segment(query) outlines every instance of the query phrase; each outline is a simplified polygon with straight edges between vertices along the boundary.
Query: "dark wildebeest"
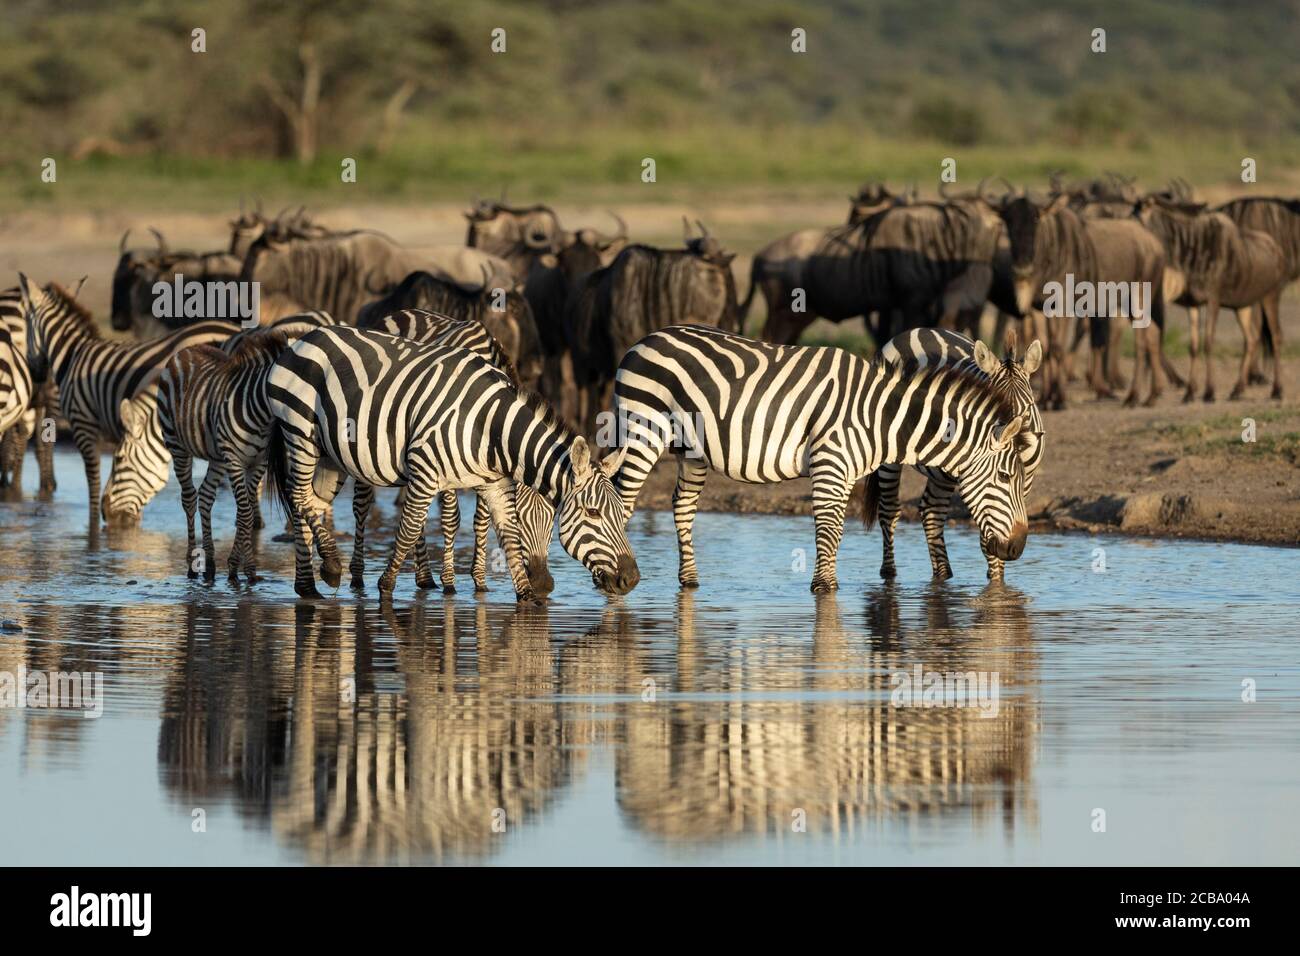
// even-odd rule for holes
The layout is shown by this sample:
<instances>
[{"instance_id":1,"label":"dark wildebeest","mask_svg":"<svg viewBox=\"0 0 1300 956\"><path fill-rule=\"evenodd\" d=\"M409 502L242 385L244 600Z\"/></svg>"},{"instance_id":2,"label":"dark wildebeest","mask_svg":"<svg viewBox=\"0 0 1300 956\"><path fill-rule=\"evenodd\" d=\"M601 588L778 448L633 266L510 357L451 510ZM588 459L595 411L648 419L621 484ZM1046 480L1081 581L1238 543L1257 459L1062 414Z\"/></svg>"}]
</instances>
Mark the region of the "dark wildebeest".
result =
<instances>
[{"instance_id":1,"label":"dark wildebeest","mask_svg":"<svg viewBox=\"0 0 1300 956\"><path fill-rule=\"evenodd\" d=\"M556 254L545 255L534 262L528 275L525 292L537 324L543 357L543 371L539 389L567 421L577 421L577 391L573 370L573 360L564 331L565 305L588 275L610 264L628 244L626 224L616 216L620 229L617 234L606 234L592 228L579 229L571 235L568 244Z\"/></svg>"},{"instance_id":2,"label":"dark wildebeest","mask_svg":"<svg viewBox=\"0 0 1300 956\"><path fill-rule=\"evenodd\" d=\"M157 241L156 250L127 249L128 229L119 243L119 258L112 281L111 308L111 325L117 331L132 330L138 339L147 340L161 336L189 324L216 316L154 315L154 285L160 281L173 283L177 275L183 276L185 282L199 282L205 286L220 285L223 292L234 288L233 284L239 277L241 261L226 253L171 252L161 234L151 229Z\"/></svg>"},{"instance_id":3,"label":"dark wildebeest","mask_svg":"<svg viewBox=\"0 0 1300 956\"><path fill-rule=\"evenodd\" d=\"M555 213L549 206L538 204L525 207L511 207L500 201L477 200L471 209L464 214L468 222L466 246L481 249L507 261L514 275L523 280L527 278L534 263L544 255L557 253L570 241L570 237L564 232Z\"/></svg>"},{"instance_id":4,"label":"dark wildebeest","mask_svg":"<svg viewBox=\"0 0 1300 956\"><path fill-rule=\"evenodd\" d=\"M1245 388L1258 341L1251 311L1258 302L1266 325L1275 337L1280 333L1278 310L1280 295L1289 275L1283 250L1264 232L1239 227L1225 213L1207 212L1204 204L1172 204L1149 196L1135 205L1135 215L1162 241L1168 260L1166 291L1169 300L1188 308L1191 367L1183 401L1194 399L1198 351L1203 351L1205 371L1204 401L1215 400L1212 354L1217 317L1221 305L1234 310L1243 335L1243 352L1239 376L1229 398L1238 398ZM1273 398L1281 397L1280 362L1274 350ZM1206 315L1204 349L1200 349L1199 311L1203 307Z\"/></svg>"},{"instance_id":5,"label":"dark wildebeest","mask_svg":"<svg viewBox=\"0 0 1300 956\"><path fill-rule=\"evenodd\" d=\"M1134 329L1138 339L1138 366L1125 404L1136 402L1144 357L1150 360L1153 382L1147 404L1152 404L1164 388L1166 374L1180 383L1163 352L1165 256L1159 240L1135 219L1085 219L1068 207L1069 194L1060 194L1044 205L1024 194L1005 197L1000 207L1011 247L1013 286L1018 310L1024 315L1033 310L1039 338L1049 342L1047 360L1043 366L1043 405L1062 409L1065 403L1064 356L1076 312L1075 301L1065 301L1073 288L1085 294L1083 311L1090 317L1091 360L1089 379L1099 398L1111 395L1103 376L1107 349L1118 346L1110 329L1123 330L1112 319L1141 319ZM1045 317L1042 310L1046 304L1054 314Z\"/></svg>"},{"instance_id":6,"label":"dark wildebeest","mask_svg":"<svg viewBox=\"0 0 1300 956\"><path fill-rule=\"evenodd\" d=\"M390 294L359 309L357 325L362 328L378 328L380 320L400 310L417 309L463 320L475 320L481 323L507 354L517 371L520 383L533 390L542 374L542 355L538 332L532 311L518 283L509 287L493 286L488 275L478 287L465 287L437 277L424 270L409 274Z\"/></svg>"},{"instance_id":7,"label":"dark wildebeest","mask_svg":"<svg viewBox=\"0 0 1300 956\"><path fill-rule=\"evenodd\" d=\"M263 322L289 314L316 309L325 310L347 325L353 323L361 306L388 293L411 273L424 270L464 285L481 284L485 268L494 281L508 281L510 270L504 261L481 250L460 247L404 248L383 234L363 229L333 234L320 238L280 238L270 230L251 245L240 274L240 280L260 283Z\"/></svg>"},{"instance_id":8,"label":"dark wildebeest","mask_svg":"<svg viewBox=\"0 0 1300 956\"><path fill-rule=\"evenodd\" d=\"M793 344L805 328L819 316L809 311L805 291L804 301L798 301L796 290L807 288L804 272L807 261L821 248L836 251L847 250L849 246L826 242L837 230L833 228L812 228L793 232L774 241L756 253L751 262L749 291L739 307L739 320L743 328L756 293L761 290L765 302L767 315L763 335L767 339L769 328L774 335L781 335L781 344ZM882 184L868 183L850 198L849 226L855 226L901 200ZM834 321L855 319L856 315L824 316ZM863 315L869 330L875 336L869 315ZM826 301L834 301L834 297L826 297Z\"/></svg>"},{"instance_id":9,"label":"dark wildebeest","mask_svg":"<svg viewBox=\"0 0 1300 956\"><path fill-rule=\"evenodd\" d=\"M592 433L605 390L612 384L618 365L626 351L649 333L671 325L693 324L711 326L727 331L739 331L739 317L735 284L730 264L733 259L698 221L700 236L691 237L687 225L684 249L663 249L630 244L609 265L586 276L566 305L564 326L579 393L577 420L582 428Z\"/></svg>"},{"instance_id":10,"label":"dark wildebeest","mask_svg":"<svg viewBox=\"0 0 1300 956\"><path fill-rule=\"evenodd\" d=\"M837 321L878 311L882 318L876 333L878 345L907 328L937 324L954 329L961 314L982 310L992 284L992 263L1002 225L995 209L979 195L950 201L895 204L858 223L832 230L802 267L802 280L807 299L807 313L799 314L787 309L772 314L765 326L763 337L772 342L793 343L813 315Z\"/></svg>"}]
</instances>

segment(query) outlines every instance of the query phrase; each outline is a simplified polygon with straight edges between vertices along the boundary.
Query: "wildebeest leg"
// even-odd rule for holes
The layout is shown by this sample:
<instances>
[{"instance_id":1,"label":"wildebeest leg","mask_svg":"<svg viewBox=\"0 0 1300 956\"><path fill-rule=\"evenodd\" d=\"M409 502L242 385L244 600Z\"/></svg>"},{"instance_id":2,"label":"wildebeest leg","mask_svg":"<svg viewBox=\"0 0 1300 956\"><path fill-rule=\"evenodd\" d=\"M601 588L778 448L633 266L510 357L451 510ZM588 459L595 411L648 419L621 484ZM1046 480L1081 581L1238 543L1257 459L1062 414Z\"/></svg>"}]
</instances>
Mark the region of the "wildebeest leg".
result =
<instances>
[{"instance_id":1,"label":"wildebeest leg","mask_svg":"<svg viewBox=\"0 0 1300 956\"><path fill-rule=\"evenodd\" d=\"M1134 343L1135 359L1132 377L1129 390L1123 402L1124 407L1134 407L1138 402L1138 396L1145 371L1152 360L1149 354L1149 338L1145 333L1150 329L1146 328L1134 328Z\"/></svg>"},{"instance_id":2,"label":"wildebeest leg","mask_svg":"<svg viewBox=\"0 0 1300 956\"><path fill-rule=\"evenodd\" d=\"M901 477L901 466L896 464L886 464L878 468L875 474L877 489L878 522L882 538L882 560L879 573L882 579L894 579L897 574L895 562L894 545L895 532L900 510L899 497L899 488Z\"/></svg>"},{"instance_id":3,"label":"wildebeest leg","mask_svg":"<svg viewBox=\"0 0 1300 956\"><path fill-rule=\"evenodd\" d=\"M1205 368L1205 388L1202 399L1206 402L1215 402L1215 391L1212 352L1214 347L1219 304L1218 299L1212 298L1206 303L1206 329L1203 353L1203 364Z\"/></svg>"},{"instance_id":4,"label":"wildebeest leg","mask_svg":"<svg viewBox=\"0 0 1300 956\"><path fill-rule=\"evenodd\" d=\"M1254 310L1249 306L1233 309L1243 336L1243 352L1237 381L1230 393L1229 398L1234 400L1240 397L1248 381L1249 371L1258 343L1253 315Z\"/></svg>"},{"instance_id":5,"label":"wildebeest leg","mask_svg":"<svg viewBox=\"0 0 1300 956\"><path fill-rule=\"evenodd\" d=\"M442 587L446 593L455 593L455 576L454 563L455 541L460 524L458 497L455 491L442 491L439 496L441 517L441 527L443 538L443 559L441 577ZM476 549L473 560L477 561L478 557Z\"/></svg>"},{"instance_id":6,"label":"wildebeest leg","mask_svg":"<svg viewBox=\"0 0 1300 956\"><path fill-rule=\"evenodd\" d=\"M1123 388L1127 384L1120 370L1120 356L1124 330L1127 323L1113 319L1108 320L1109 330L1105 352L1105 383L1110 390Z\"/></svg>"},{"instance_id":7,"label":"wildebeest leg","mask_svg":"<svg viewBox=\"0 0 1300 956\"><path fill-rule=\"evenodd\" d=\"M1281 289L1277 289L1265 296L1260 305L1263 321L1267 323L1272 343L1273 381L1271 399L1281 399L1283 394L1280 373L1281 364L1282 332L1279 313Z\"/></svg>"},{"instance_id":8,"label":"wildebeest leg","mask_svg":"<svg viewBox=\"0 0 1300 956\"><path fill-rule=\"evenodd\" d=\"M1109 356L1109 338L1111 325L1120 324L1107 317L1095 316L1087 320L1090 350L1089 361L1089 383L1098 399L1113 397L1105 381L1105 372L1106 362ZM1075 340L1077 341L1083 324L1081 320L1076 326Z\"/></svg>"},{"instance_id":9,"label":"wildebeest leg","mask_svg":"<svg viewBox=\"0 0 1300 956\"><path fill-rule=\"evenodd\" d=\"M57 436L55 427L51 421L47 440L45 419L52 416L56 407L52 400L52 384L48 381L45 386L38 390L39 401L34 404L35 417L33 430L36 456L40 478L39 491L43 497L53 493L57 488L54 470L54 446Z\"/></svg>"},{"instance_id":10,"label":"wildebeest leg","mask_svg":"<svg viewBox=\"0 0 1300 956\"><path fill-rule=\"evenodd\" d=\"M1053 365L1052 376L1052 393L1050 397L1050 407L1060 410L1066 408L1066 401L1064 365L1065 346L1068 336L1069 317L1065 316L1054 316L1046 320L1049 331L1049 356Z\"/></svg>"},{"instance_id":11,"label":"wildebeest leg","mask_svg":"<svg viewBox=\"0 0 1300 956\"><path fill-rule=\"evenodd\" d=\"M931 473L921 500L922 517L932 569L933 577L940 580L948 580L953 574L947 555L944 530L955 485L950 479Z\"/></svg>"},{"instance_id":12,"label":"wildebeest leg","mask_svg":"<svg viewBox=\"0 0 1300 956\"><path fill-rule=\"evenodd\" d=\"M844 528L844 517L853 482L843 473L841 464L834 460L838 455L821 458L815 457L810 469L811 473L815 523L817 559L810 590L817 593L836 590L838 586L836 575L836 559Z\"/></svg>"},{"instance_id":13,"label":"wildebeest leg","mask_svg":"<svg viewBox=\"0 0 1300 956\"><path fill-rule=\"evenodd\" d=\"M1197 365L1200 346L1200 310L1198 306L1187 306L1189 329L1189 341L1188 346L1190 362L1189 373L1183 397L1183 402L1191 402L1195 396L1195 384L1197 377Z\"/></svg>"},{"instance_id":14,"label":"wildebeest leg","mask_svg":"<svg viewBox=\"0 0 1300 956\"><path fill-rule=\"evenodd\" d=\"M701 458L691 457L683 451L677 454L678 462L678 473L673 498L673 511L679 551L679 584L686 589L700 586L692 539L692 528L699 498L707 478L708 466Z\"/></svg>"},{"instance_id":15,"label":"wildebeest leg","mask_svg":"<svg viewBox=\"0 0 1300 956\"><path fill-rule=\"evenodd\" d=\"M1074 363L1085 336L1089 337L1090 345L1090 370L1095 359L1091 343L1091 330L1094 319L1079 318L1076 322L1071 344L1069 351L1065 355L1065 378L1067 382L1077 381L1077 374Z\"/></svg>"},{"instance_id":16,"label":"wildebeest leg","mask_svg":"<svg viewBox=\"0 0 1300 956\"><path fill-rule=\"evenodd\" d=\"M365 528L374 498L374 489L371 484L355 482L352 500L352 508L354 519L354 536L353 549L349 568L351 580L350 587L354 590L364 590L365 548Z\"/></svg>"}]
</instances>

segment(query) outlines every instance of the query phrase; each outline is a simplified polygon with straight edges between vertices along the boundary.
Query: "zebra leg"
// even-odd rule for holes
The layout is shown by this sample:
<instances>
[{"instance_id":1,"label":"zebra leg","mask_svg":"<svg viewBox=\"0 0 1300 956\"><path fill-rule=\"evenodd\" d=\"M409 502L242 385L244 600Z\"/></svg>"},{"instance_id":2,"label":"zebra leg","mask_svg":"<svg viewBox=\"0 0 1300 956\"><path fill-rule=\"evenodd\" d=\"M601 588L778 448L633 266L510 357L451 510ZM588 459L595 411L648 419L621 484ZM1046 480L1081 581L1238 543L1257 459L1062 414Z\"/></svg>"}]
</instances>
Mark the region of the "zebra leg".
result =
<instances>
[{"instance_id":1,"label":"zebra leg","mask_svg":"<svg viewBox=\"0 0 1300 956\"><path fill-rule=\"evenodd\" d=\"M374 489L370 484L354 482L352 505L354 520L354 547L349 567L351 578L351 589L360 591L364 589L364 570L365 566L364 543L366 524L374 499Z\"/></svg>"},{"instance_id":2,"label":"zebra leg","mask_svg":"<svg viewBox=\"0 0 1300 956\"><path fill-rule=\"evenodd\" d=\"M97 447L98 428L95 424L78 419L72 423L74 441L83 459L88 488L90 521L92 530L97 530L101 519L100 506L100 465Z\"/></svg>"},{"instance_id":3,"label":"zebra leg","mask_svg":"<svg viewBox=\"0 0 1300 956\"><path fill-rule=\"evenodd\" d=\"M246 573L250 584L256 579L253 568L252 541L253 526L252 514L256 507L256 482L251 480L251 473L245 472L235 455L226 455L226 471L236 503L236 536L228 561L228 581L233 584L238 582L241 569Z\"/></svg>"},{"instance_id":4,"label":"zebra leg","mask_svg":"<svg viewBox=\"0 0 1300 956\"><path fill-rule=\"evenodd\" d=\"M515 589L518 602L533 602L535 598L523 561L519 530L514 503L513 484L508 478L480 487L479 496L489 512L500 542L506 553L508 567Z\"/></svg>"},{"instance_id":5,"label":"zebra leg","mask_svg":"<svg viewBox=\"0 0 1300 956\"><path fill-rule=\"evenodd\" d=\"M187 532L187 543L185 560L187 577L192 580L200 575L193 565L196 556L195 531L195 518L197 494L193 481L193 459L188 454L173 452L173 466L180 488L182 506L186 516Z\"/></svg>"},{"instance_id":6,"label":"zebra leg","mask_svg":"<svg viewBox=\"0 0 1300 956\"><path fill-rule=\"evenodd\" d=\"M432 573L430 560L422 528L420 533L417 537L413 548L416 570L416 586L422 590L431 590L437 587Z\"/></svg>"},{"instance_id":7,"label":"zebra leg","mask_svg":"<svg viewBox=\"0 0 1300 956\"><path fill-rule=\"evenodd\" d=\"M882 537L882 561L880 569L880 577L884 579L894 579L897 575L894 551L894 543L895 531L900 511L899 488L901 477L901 466L890 464L881 466L876 472L878 495L878 522Z\"/></svg>"},{"instance_id":8,"label":"zebra leg","mask_svg":"<svg viewBox=\"0 0 1300 956\"><path fill-rule=\"evenodd\" d=\"M216 575L215 549L211 524L211 512L215 498L225 476L223 468L216 461L210 461L203 481L198 492L200 517L202 528L205 565L203 577L209 583L214 582Z\"/></svg>"},{"instance_id":9,"label":"zebra leg","mask_svg":"<svg viewBox=\"0 0 1300 956\"><path fill-rule=\"evenodd\" d=\"M679 584L685 588L698 588L699 580L692 538L692 528L699 498L707 478L708 466L701 458L693 457L684 452L678 454L678 475L673 497L673 511L679 550Z\"/></svg>"},{"instance_id":10,"label":"zebra leg","mask_svg":"<svg viewBox=\"0 0 1300 956\"><path fill-rule=\"evenodd\" d=\"M955 485L950 481L930 473L921 501L922 518L934 579L947 580L953 576L946 550L944 532Z\"/></svg>"},{"instance_id":11,"label":"zebra leg","mask_svg":"<svg viewBox=\"0 0 1300 956\"><path fill-rule=\"evenodd\" d=\"M397 536L389 563L379 580L379 588L382 596L391 595L402 566L411 550L423 536L428 510L437 491L435 474L418 458L408 455L408 466L412 474L406 487Z\"/></svg>"},{"instance_id":12,"label":"zebra leg","mask_svg":"<svg viewBox=\"0 0 1300 956\"><path fill-rule=\"evenodd\" d=\"M839 462L823 460L812 465L811 472L813 492L817 558L811 590L819 593L837 589L836 559L844 528L844 517L852 485Z\"/></svg>"},{"instance_id":13,"label":"zebra leg","mask_svg":"<svg viewBox=\"0 0 1300 956\"><path fill-rule=\"evenodd\" d=\"M488 544L488 534L490 519L489 510L482 498L478 496L473 521L474 545L473 562L471 572L476 592L484 592L488 590L486 579Z\"/></svg>"},{"instance_id":14,"label":"zebra leg","mask_svg":"<svg viewBox=\"0 0 1300 956\"><path fill-rule=\"evenodd\" d=\"M322 559L321 578L330 588L337 588L341 580L341 561L333 536L325 522L325 509L319 512L307 507L302 509L304 519L311 531L318 553Z\"/></svg>"},{"instance_id":15,"label":"zebra leg","mask_svg":"<svg viewBox=\"0 0 1300 956\"><path fill-rule=\"evenodd\" d=\"M47 401L43 401L34 408L36 412L32 434L35 440L35 451L40 479L39 490L42 495L51 494L58 488L54 472L54 446L57 434L52 435L49 441L45 441L45 420L53 406ZM25 448L20 450L25 454Z\"/></svg>"},{"instance_id":16,"label":"zebra leg","mask_svg":"<svg viewBox=\"0 0 1300 956\"><path fill-rule=\"evenodd\" d=\"M455 491L444 491L439 495L441 525L444 545L441 578L442 587L446 593L455 593L455 578L454 559L455 541L460 523L460 515L457 495ZM478 557L476 548L475 560L477 563Z\"/></svg>"}]
</instances>

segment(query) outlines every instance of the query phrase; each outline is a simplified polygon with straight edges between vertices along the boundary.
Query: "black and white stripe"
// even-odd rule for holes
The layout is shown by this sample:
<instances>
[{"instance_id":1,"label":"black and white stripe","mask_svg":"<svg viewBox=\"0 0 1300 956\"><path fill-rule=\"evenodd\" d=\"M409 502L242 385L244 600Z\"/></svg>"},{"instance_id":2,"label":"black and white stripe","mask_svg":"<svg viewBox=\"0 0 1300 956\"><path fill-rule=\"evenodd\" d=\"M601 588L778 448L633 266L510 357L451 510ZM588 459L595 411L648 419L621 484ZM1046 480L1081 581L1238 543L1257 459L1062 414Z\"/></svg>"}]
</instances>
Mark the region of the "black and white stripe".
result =
<instances>
[{"instance_id":1,"label":"black and white stripe","mask_svg":"<svg viewBox=\"0 0 1300 956\"><path fill-rule=\"evenodd\" d=\"M1029 379L1042 360L1042 346L1036 339L1026 351L1024 358L1017 361L1013 340L1009 343L1006 358L999 360L987 347L953 331L934 329L915 329L896 336L882 348L881 357L890 363L919 367L949 366L986 379L1027 422L1021 437L1020 454L1024 475L1024 491L1027 496L1042 462L1044 428ZM943 580L952 576L943 534L957 480L945 470L917 464L916 469L928 478L921 502L921 511L934 577ZM884 464L868 478L865 518L869 525L873 513L878 513L883 543L881 577L895 578L894 534L899 514L899 486L903 465ZM1003 580L1004 560L985 549L989 580Z\"/></svg>"},{"instance_id":2,"label":"black and white stripe","mask_svg":"<svg viewBox=\"0 0 1300 956\"><path fill-rule=\"evenodd\" d=\"M0 487L21 488L23 459L28 441L45 421L47 407L52 398L57 398L51 382L35 382L30 373L26 352L27 330L20 289L15 287L0 292ZM36 451L40 475L40 491L53 492L55 485L53 470L53 434L39 436L50 440L37 442Z\"/></svg>"},{"instance_id":3,"label":"black and white stripe","mask_svg":"<svg viewBox=\"0 0 1300 956\"><path fill-rule=\"evenodd\" d=\"M423 343L467 349L479 355L507 374L516 385L521 385L517 371L503 347L479 320L471 318L459 318L419 309L407 309L368 321L364 327ZM515 483L514 501L519 527L524 564L533 592L548 595L553 589L553 580L548 567L548 551L554 528L554 507L550 501L525 484ZM443 491L439 497L444 545L441 585L448 594L455 591L454 553L456 536L461 524L458 497L455 491ZM478 497L473 520L474 544L471 572L476 592L486 591L487 537L490 518L486 503ZM351 571L355 582L363 573L359 547L355 551Z\"/></svg>"},{"instance_id":4,"label":"black and white stripe","mask_svg":"<svg viewBox=\"0 0 1300 956\"><path fill-rule=\"evenodd\" d=\"M710 467L742 482L771 482L811 476L818 553L811 587L817 592L837 588L835 564L850 489L857 480L888 462L932 465L952 472L977 521L985 547L1005 559L1019 558L1027 533L1019 440L1023 420L986 380L949 367L920 369L864 360L840 349L773 345L705 327L672 327L642 338L622 360L615 381L614 422L625 460L615 479L629 515L643 484L664 450L672 450L679 462L673 508L680 553L679 579L683 586L698 586L691 529L698 499Z\"/></svg>"},{"instance_id":5,"label":"black and white stripe","mask_svg":"<svg viewBox=\"0 0 1300 956\"><path fill-rule=\"evenodd\" d=\"M529 485L558 507L561 545L591 571L596 586L612 594L633 589L640 576L624 531L623 507L609 479L622 456L594 464L586 441L567 432L542 400L520 392L505 374L478 355L462 349L420 344L379 332L340 327L313 331L281 354L269 378L269 397L275 418L270 453L270 483L290 513L297 538L295 588L303 596L317 593L309 554L314 543L323 559L322 578L332 587L341 579L341 562L332 536L322 523L311 481L318 463L327 460L364 486L407 486L398 533L389 565L379 580L380 592L391 592L407 555L415 548L419 586L434 586L422 542L427 510L434 497L445 490L474 489L484 498L505 549L517 595L525 601L534 598L520 555L518 530L511 493L513 481Z\"/></svg>"},{"instance_id":6,"label":"black and white stripe","mask_svg":"<svg viewBox=\"0 0 1300 956\"><path fill-rule=\"evenodd\" d=\"M224 340L239 328L229 322L203 321L149 343L126 346L101 339L90 313L55 283L41 288L20 273L20 284L27 323L27 358L34 379L51 375L57 384L62 414L69 424L87 473L91 526L97 527L100 514L98 441L102 436L116 443L123 438L122 408L125 402L148 390L156 402L156 378L170 354L192 345ZM102 511L106 518L134 518L165 482L166 467L158 481L158 462L167 460L160 430L136 445L136 454L114 466L112 499L106 493Z\"/></svg>"}]
</instances>

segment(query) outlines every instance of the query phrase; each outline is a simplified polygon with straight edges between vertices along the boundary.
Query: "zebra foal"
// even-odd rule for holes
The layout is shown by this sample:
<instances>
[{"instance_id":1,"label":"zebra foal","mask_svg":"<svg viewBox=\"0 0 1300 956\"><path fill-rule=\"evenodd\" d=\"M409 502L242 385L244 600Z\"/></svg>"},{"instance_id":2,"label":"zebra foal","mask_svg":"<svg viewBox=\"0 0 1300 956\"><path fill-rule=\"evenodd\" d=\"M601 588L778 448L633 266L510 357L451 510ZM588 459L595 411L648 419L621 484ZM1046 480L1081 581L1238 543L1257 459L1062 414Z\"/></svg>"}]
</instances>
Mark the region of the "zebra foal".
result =
<instances>
[{"instance_id":1,"label":"zebra foal","mask_svg":"<svg viewBox=\"0 0 1300 956\"><path fill-rule=\"evenodd\" d=\"M519 536L511 490L514 482L527 484L549 499L558 511L561 545L591 571L594 585L606 593L625 594L639 582L639 571L624 532L625 516L610 479L623 459L619 454L594 463L587 442L563 429L544 400L519 391L506 374L469 350L420 344L379 332L341 327L316 330L284 351L271 372L268 391L274 416L268 483L289 512L296 538L295 590L302 596L317 596L311 558L313 544L322 557L321 577L333 588L340 582L341 564L333 538L320 518L320 498L310 484L317 465L324 459L366 487L405 485L406 491L394 550L378 585L382 594L391 593L406 556L416 548L417 584L424 589L434 584L422 542L427 510L434 497L447 490L475 488L485 500L506 553L517 596L522 602L535 599L520 555Z\"/></svg>"},{"instance_id":2,"label":"zebra foal","mask_svg":"<svg viewBox=\"0 0 1300 956\"><path fill-rule=\"evenodd\" d=\"M985 549L1008 561L1020 557L1026 538L1020 414L987 381L960 369L901 367L878 361L871 363L837 348L777 346L705 327L679 326L654 332L625 354L615 378L614 425L624 462L614 479L628 516L651 469L667 449L677 455L678 475L673 502L679 549L679 582L686 587L699 586L691 532L698 499L710 468L745 482L774 482L808 475L812 480L817 556L811 590L826 591L837 588L835 565L851 486L884 463L924 464L949 469L974 513Z\"/></svg>"}]
</instances>

